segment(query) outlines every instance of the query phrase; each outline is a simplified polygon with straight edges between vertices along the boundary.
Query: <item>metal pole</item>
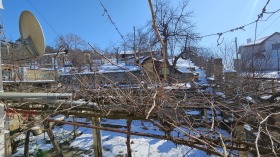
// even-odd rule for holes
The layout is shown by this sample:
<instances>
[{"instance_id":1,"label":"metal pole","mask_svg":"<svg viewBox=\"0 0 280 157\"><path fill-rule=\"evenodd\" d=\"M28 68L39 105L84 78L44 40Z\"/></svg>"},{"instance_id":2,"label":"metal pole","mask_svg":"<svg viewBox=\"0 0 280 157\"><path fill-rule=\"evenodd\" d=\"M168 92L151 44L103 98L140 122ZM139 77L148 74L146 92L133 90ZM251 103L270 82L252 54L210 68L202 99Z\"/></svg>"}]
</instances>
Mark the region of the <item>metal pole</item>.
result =
<instances>
[{"instance_id":1,"label":"metal pole","mask_svg":"<svg viewBox=\"0 0 280 157\"><path fill-rule=\"evenodd\" d=\"M236 69L235 69L239 74L240 67L239 69L239 64L238 51L237 41L237 37L235 37L235 41L236 55L236 66L235 64L236 68L235 66Z\"/></svg>"},{"instance_id":2,"label":"metal pole","mask_svg":"<svg viewBox=\"0 0 280 157\"><path fill-rule=\"evenodd\" d=\"M0 42L0 92L4 92L3 88L3 84L2 73L2 61L1 52L2 46L2 42Z\"/></svg>"},{"instance_id":3,"label":"metal pole","mask_svg":"<svg viewBox=\"0 0 280 157\"><path fill-rule=\"evenodd\" d=\"M276 40L277 51L277 55L278 67L278 75L279 73L279 57L278 48L278 44Z\"/></svg>"},{"instance_id":4,"label":"metal pole","mask_svg":"<svg viewBox=\"0 0 280 157\"><path fill-rule=\"evenodd\" d=\"M134 64L136 64L136 39L135 30L135 26L133 27L134 33L134 47L133 45L134 53Z\"/></svg>"},{"instance_id":5,"label":"metal pole","mask_svg":"<svg viewBox=\"0 0 280 157\"><path fill-rule=\"evenodd\" d=\"M238 52L237 41L237 37L235 37L235 42L236 54L236 58L238 61Z\"/></svg>"},{"instance_id":6,"label":"metal pole","mask_svg":"<svg viewBox=\"0 0 280 157\"><path fill-rule=\"evenodd\" d=\"M17 99L24 98L47 98L51 99L58 98L68 98L72 96L72 94L70 93L24 93L10 92L6 92L4 93L0 93L0 98L3 99L15 99L19 98Z\"/></svg>"}]
</instances>

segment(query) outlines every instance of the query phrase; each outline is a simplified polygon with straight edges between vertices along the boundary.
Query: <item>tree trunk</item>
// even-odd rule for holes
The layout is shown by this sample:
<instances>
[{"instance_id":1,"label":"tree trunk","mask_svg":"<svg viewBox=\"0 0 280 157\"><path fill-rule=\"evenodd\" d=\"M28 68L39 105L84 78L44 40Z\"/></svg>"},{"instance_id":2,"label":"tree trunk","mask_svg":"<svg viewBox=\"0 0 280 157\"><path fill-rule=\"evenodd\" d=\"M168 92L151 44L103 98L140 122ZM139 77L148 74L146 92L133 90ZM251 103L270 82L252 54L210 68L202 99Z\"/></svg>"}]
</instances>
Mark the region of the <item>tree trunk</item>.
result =
<instances>
[{"instance_id":1,"label":"tree trunk","mask_svg":"<svg viewBox=\"0 0 280 157\"><path fill-rule=\"evenodd\" d=\"M63 155L61 149L60 149L58 144L55 139L54 135L51 129L48 121L45 121L44 123L44 127L53 145L54 149L55 150L58 157L63 157Z\"/></svg>"},{"instance_id":2,"label":"tree trunk","mask_svg":"<svg viewBox=\"0 0 280 157\"><path fill-rule=\"evenodd\" d=\"M127 133L128 131L127 135L127 139L126 143L127 147L127 157L132 157L132 152L130 142L130 133L132 120L130 119L128 119L127 122Z\"/></svg>"}]
</instances>

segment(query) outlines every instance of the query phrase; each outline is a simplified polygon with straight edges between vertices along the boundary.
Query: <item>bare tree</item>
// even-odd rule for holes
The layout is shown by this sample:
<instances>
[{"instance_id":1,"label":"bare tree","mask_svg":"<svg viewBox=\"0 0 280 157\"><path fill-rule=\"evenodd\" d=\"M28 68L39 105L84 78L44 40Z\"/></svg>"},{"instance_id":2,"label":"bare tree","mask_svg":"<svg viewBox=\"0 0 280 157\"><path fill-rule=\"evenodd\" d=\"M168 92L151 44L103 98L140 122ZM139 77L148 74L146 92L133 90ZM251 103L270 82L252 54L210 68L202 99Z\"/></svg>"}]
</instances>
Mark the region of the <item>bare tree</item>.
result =
<instances>
[{"instance_id":1,"label":"bare tree","mask_svg":"<svg viewBox=\"0 0 280 157\"><path fill-rule=\"evenodd\" d=\"M236 50L233 42L227 41L226 43L224 40L223 44L220 44L216 49L216 56L223 59L223 64L225 69L232 69L230 70L234 69L234 61L236 54Z\"/></svg>"},{"instance_id":2,"label":"bare tree","mask_svg":"<svg viewBox=\"0 0 280 157\"><path fill-rule=\"evenodd\" d=\"M153 40L151 35L150 35L148 30L144 30L146 29L144 27L140 27L135 29L135 35L133 31L133 33L129 33L126 37L127 46L131 49L133 50L140 51L147 51L151 49L152 42L154 39Z\"/></svg>"},{"instance_id":3,"label":"bare tree","mask_svg":"<svg viewBox=\"0 0 280 157\"><path fill-rule=\"evenodd\" d=\"M165 56L168 56L170 50L171 52L172 48L170 45L173 43L173 47L179 48L182 47L186 47L185 42L189 44L186 46L190 46L190 43L195 40L195 35L196 35L193 30L194 26L190 20L190 19L192 12L188 12L187 9L188 4L188 0L184 0L177 6L173 6L170 0L157 0L154 7L155 9L155 13L157 25L158 29L161 34L163 41L165 45ZM187 51L181 51L174 59L172 64L174 69L176 65L177 60ZM167 65L170 63L166 61ZM188 49L183 49L186 50Z\"/></svg>"},{"instance_id":4,"label":"bare tree","mask_svg":"<svg viewBox=\"0 0 280 157\"><path fill-rule=\"evenodd\" d=\"M60 37L55 39L56 44L56 48L58 51L62 49L67 49L68 53L65 58L67 60L71 62L73 67L78 67L79 71L81 70L82 66L84 66L86 63L86 57L85 53L82 52L87 49L87 45L85 41L81 37L77 35L72 33L68 33L68 34L60 36Z\"/></svg>"},{"instance_id":5,"label":"bare tree","mask_svg":"<svg viewBox=\"0 0 280 157\"><path fill-rule=\"evenodd\" d=\"M86 43L81 37L77 35L72 33L69 33L65 35L62 35L58 38L55 39L56 46L54 46L58 49L60 49L62 47L64 48L73 50L80 49L82 50L86 48L87 44Z\"/></svg>"}]
</instances>

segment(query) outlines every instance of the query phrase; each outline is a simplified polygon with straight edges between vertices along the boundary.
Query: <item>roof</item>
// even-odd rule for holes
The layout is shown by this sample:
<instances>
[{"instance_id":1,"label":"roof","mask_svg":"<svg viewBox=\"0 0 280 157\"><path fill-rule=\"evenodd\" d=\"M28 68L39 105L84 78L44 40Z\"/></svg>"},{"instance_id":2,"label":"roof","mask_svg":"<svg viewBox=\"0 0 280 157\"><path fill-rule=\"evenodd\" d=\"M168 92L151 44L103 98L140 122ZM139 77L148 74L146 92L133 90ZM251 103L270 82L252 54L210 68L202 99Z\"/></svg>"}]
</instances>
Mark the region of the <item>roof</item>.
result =
<instances>
[{"instance_id":1,"label":"roof","mask_svg":"<svg viewBox=\"0 0 280 157\"><path fill-rule=\"evenodd\" d=\"M133 50L129 50L127 51L122 51L118 53L120 54L135 54L135 51ZM137 52L136 51L136 53L137 53Z\"/></svg>"},{"instance_id":2,"label":"roof","mask_svg":"<svg viewBox=\"0 0 280 157\"><path fill-rule=\"evenodd\" d=\"M177 65L177 67L180 66L187 67L185 68L195 67L194 63L189 59L183 59L180 57L177 61L176 67ZM172 65L172 59L168 59L169 64Z\"/></svg>"},{"instance_id":3,"label":"roof","mask_svg":"<svg viewBox=\"0 0 280 157\"><path fill-rule=\"evenodd\" d=\"M135 51L133 50L129 50L125 51L122 51L118 53L121 54L131 54L129 55L134 54L135 54ZM140 53L145 53L150 52L155 53L160 51L152 50L150 51L140 51ZM140 50L136 50L136 55L139 51Z\"/></svg>"},{"instance_id":4,"label":"roof","mask_svg":"<svg viewBox=\"0 0 280 157\"><path fill-rule=\"evenodd\" d=\"M268 39L276 34L279 34L280 36L280 33L278 32L273 33L272 35L261 38L256 40L240 46L247 46L258 45L263 43Z\"/></svg>"},{"instance_id":5,"label":"roof","mask_svg":"<svg viewBox=\"0 0 280 157\"><path fill-rule=\"evenodd\" d=\"M190 68L194 68L196 67L193 62L189 59L185 59L179 58L176 65L176 70L177 70L182 73L191 73L193 72L188 69ZM169 61L170 65L172 64L172 59L167 60Z\"/></svg>"}]
</instances>

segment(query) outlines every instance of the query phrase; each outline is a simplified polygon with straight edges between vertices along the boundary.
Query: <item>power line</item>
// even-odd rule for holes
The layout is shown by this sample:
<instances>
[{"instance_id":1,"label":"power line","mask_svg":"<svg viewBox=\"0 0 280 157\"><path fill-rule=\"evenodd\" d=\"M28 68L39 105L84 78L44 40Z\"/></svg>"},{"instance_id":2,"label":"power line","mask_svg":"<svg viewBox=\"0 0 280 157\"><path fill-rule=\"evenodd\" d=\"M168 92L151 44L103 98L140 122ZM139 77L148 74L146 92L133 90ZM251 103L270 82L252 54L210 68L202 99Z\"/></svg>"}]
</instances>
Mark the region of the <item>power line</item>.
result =
<instances>
[{"instance_id":1,"label":"power line","mask_svg":"<svg viewBox=\"0 0 280 157\"><path fill-rule=\"evenodd\" d=\"M56 35L57 33L57 35L60 39L60 36L54 28L47 20L39 11L31 2L32 1L28 0L27 1L35 10L42 18L53 31Z\"/></svg>"},{"instance_id":2,"label":"power line","mask_svg":"<svg viewBox=\"0 0 280 157\"><path fill-rule=\"evenodd\" d=\"M52 30L58 37L61 41L62 43L66 45L67 49L69 46L64 39L63 36L62 36L58 33L57 32L54 28L48 21L40 12L31 2L32 1L28 0L27 1L35 10L42 18Z\"/></svg>"},{"instance_id":3,"label":"power line","mask_svg":"<svg viewBox=\"0 0 280 157\"><path fill-rule=\"evenodd\" d=\"M217 42L217 46L219 46L223 41L223 39L220 43L220 40L223 34L224 34L240 30L244 30L245 32L245 27L247 27L253 24L255 24L256 25L255 29L255 33L256 33L257 25L258 22L261 21L266 21L270 18L275 14L280 11L280 9L277 10L272 12L268 12L267 13L266 8L270 2L270 0L268 0L262 10L260 14L259 13L256 20L246 24L242 26L237 27L223 32L221 32L205 35L198 37L196 38L201 39L207 37L214 36L218 36ZM271 14L264 20L260 20L263 18L264 14ZM256 35L255 36L256 38Z\"/></svg>"},{"instance_id":4,"label":"power line","mask_svg":"<svg viewBox=\"0 0 280 157\"><path fill-rule=\"evenodd\" d=\"M113 26L114 26L118 33L120 35L124 42L125 42L125 38L124 37L121 33L117 27L115 23L112 19L108 12L108 11L105 7L101 1L102 0L99 0L99 2L102 7L104 11L103 15L102 16L105 14L107 15L109 20Z\"/></svg>"},{"instance_id":5,"label":"power line","mask_svg":"<svg viewBox=\"0 0 280 157\"><path fill-rule=\"evenodd\" d=\"M260 33L257 35L259 36L264 32L276 22L280 17L280 15L269 25Z\"/></svg>"}]
</instances>

